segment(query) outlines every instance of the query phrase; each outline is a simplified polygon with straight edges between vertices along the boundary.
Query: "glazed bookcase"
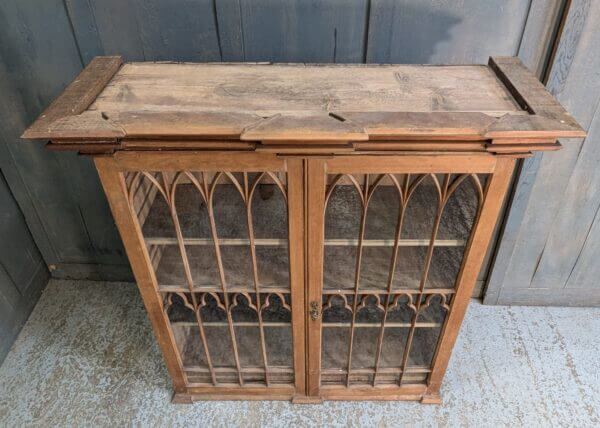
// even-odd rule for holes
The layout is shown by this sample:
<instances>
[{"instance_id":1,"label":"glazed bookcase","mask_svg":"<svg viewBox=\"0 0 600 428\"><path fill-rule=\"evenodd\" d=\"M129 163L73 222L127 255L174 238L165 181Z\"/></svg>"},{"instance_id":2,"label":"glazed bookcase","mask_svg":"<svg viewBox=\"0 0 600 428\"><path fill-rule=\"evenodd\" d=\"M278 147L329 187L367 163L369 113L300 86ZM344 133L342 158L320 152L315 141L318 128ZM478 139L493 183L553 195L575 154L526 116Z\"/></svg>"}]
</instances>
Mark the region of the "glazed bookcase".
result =
<instances>
[{"instance_id":1,"label":"glazed bookcase","mask_svg":"<svg viewBox=\"0 0 600 428\"><path fill-rule=\"evenodd\" d=\"M48 149L73 150L93 157L174 386L176 403L199 399L291 399L297 403L336 399L418 400L437 403L442 379L517 161L535 151L560 149L557 137L582 137L581 128L516 58L495 58L486 66L394 66L132 63L124 65L119 57L97 57L24 134L25 139L50 139Z\"/></svg>"}]
</instances>

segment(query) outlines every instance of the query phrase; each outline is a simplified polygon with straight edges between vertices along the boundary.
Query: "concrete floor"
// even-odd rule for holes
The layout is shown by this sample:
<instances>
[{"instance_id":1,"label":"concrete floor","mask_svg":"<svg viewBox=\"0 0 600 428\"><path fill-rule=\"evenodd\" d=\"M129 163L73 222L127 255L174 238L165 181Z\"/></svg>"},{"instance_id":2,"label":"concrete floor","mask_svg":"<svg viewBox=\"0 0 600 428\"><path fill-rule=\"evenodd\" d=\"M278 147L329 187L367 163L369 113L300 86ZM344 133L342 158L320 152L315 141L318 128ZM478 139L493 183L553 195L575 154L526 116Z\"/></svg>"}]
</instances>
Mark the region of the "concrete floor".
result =
<instances>
[{"instance_id":1,"label":"concrete floor","mask_svg":"<svg viewBox=\"0 0 600 428\"><path fill-rule=\"evenodd\" d=\"M172 405L170 382L136 288L131 284L52 280L0 369L0 426L150 425L155 426L420 426L599 426L600 419L600 309L515 307L490 307L472 302L446 376L442 392L443 405L436 406L407 402L328 402L322 405L292 405L287 402L198 402L192 405Z\"/></svg>"}]
</instances>

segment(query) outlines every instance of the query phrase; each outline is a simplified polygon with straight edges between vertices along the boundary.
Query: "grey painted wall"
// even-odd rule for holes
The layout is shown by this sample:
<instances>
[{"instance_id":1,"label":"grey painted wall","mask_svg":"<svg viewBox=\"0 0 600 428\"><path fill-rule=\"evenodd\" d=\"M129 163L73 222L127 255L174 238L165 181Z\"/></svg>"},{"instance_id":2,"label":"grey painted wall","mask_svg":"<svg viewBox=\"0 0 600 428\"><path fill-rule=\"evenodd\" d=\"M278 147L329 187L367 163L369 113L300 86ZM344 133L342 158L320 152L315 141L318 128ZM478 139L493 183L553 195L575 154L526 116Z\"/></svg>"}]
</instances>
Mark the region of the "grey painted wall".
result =
<instances>
[{"instance_id":1,"label":"grey painted wall","mask_svg":"<svg viewBox=\"0 0 600 428\"><path fill-rule=\"evenodd\" d=\"M3 175L0 172L0 364L8 352L10 347L35 304L49 277L48 271L28 229L22 214L8 187Z\"/></svg>"}]
</instances>

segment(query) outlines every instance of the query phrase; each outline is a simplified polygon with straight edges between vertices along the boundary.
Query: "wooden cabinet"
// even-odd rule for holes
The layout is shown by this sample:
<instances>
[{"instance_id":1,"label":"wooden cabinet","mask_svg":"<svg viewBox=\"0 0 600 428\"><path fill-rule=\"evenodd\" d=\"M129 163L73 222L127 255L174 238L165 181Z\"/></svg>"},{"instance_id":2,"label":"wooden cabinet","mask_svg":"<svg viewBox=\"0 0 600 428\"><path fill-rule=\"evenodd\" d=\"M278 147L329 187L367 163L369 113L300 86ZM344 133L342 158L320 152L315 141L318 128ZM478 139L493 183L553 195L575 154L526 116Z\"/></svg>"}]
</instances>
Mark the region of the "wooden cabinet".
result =
<instances>
[{"instance_id":1,"label":"wooden cabinet","mask_svg":"<svg viewBox=\"0 0 600 428\"><path fill-rule=\"evenodd\" d=\"M50 138L49 149L74 150L93 156L175 389L174 401L185 402L195 399L292 399L296 402L318 402L323 399L411 399L438 403L441 382L517 160L535 151L560 149L557 138L583 136L581 128L516 58L491 59L489 66L408 66L122 63L119 57L97 57L25 133L24 138Z\"/></svg>"}]
</instances>

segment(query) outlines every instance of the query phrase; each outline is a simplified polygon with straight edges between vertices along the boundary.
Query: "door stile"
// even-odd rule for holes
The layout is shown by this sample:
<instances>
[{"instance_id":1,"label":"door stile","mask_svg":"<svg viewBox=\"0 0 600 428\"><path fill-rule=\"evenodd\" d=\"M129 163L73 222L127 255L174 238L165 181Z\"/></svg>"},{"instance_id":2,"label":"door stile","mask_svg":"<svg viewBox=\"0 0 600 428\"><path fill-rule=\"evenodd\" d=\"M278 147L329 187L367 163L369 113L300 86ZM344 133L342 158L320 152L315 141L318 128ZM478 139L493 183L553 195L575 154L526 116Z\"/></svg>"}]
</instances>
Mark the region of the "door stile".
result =
<instances>
[{"instance_id":1,"label":"door stile","mask_svg":"<svg viewBox=\"0 0 600 428\"><path fill-rule=\"evenodd\" d=\"M321 347L322 296L323 261L324 251L324 219L326 178L325 165L325 159L315 158L306 161L307 221L307 294L306 310L307 328L307 354L308 358L307 383L307 395L313 397L320 397Z\"/></svg>"},{"instance_id":2,"label":"door stile","mask_svg":"<svg viewBox=\"0 0 600 428\"><path fill-rule=\"evenodd\" d=\"M304 242L305 226L304 205L305 201L304 182L304 167L302 158L291 158L286 161L287 171L288 213L288 228L290 281L292 309L293 360L294 366L296 396L304 396L306 392L306 372L305 295L305 253Z\"/></svg>"}]
</instances>

